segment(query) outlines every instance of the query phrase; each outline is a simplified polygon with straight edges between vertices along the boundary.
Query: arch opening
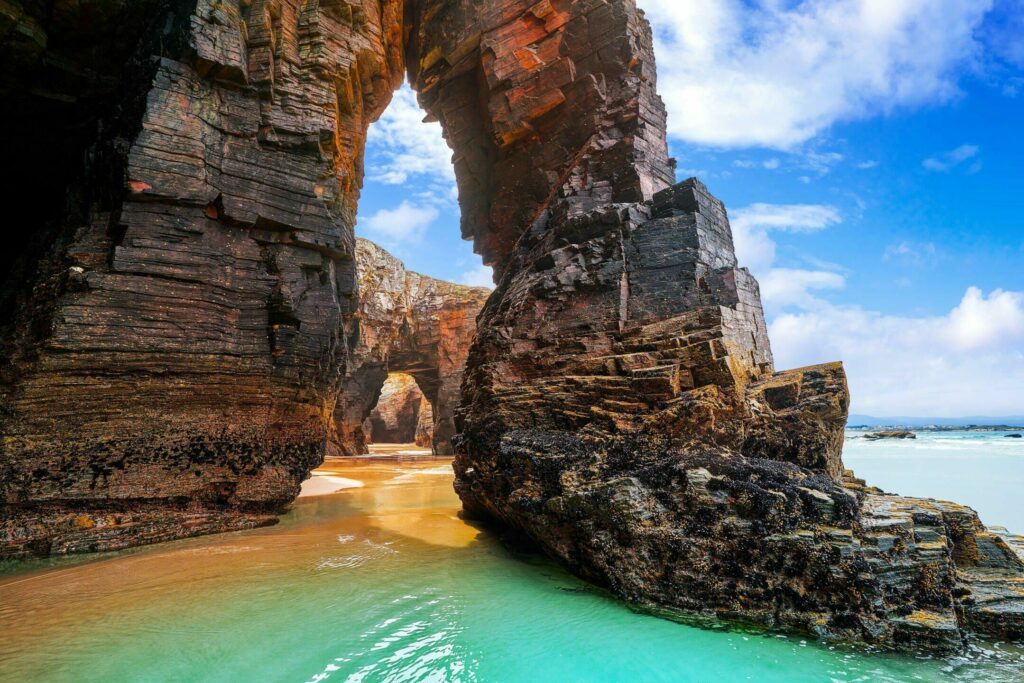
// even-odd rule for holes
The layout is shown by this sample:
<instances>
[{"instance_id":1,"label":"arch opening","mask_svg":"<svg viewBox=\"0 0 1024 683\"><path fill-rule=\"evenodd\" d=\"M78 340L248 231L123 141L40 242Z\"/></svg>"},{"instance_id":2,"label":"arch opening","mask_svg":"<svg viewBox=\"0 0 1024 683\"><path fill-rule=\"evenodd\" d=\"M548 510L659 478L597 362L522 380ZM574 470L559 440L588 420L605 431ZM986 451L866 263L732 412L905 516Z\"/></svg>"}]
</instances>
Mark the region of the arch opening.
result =
<instances>
[{"instance_id":1,"label":"arch opening","mask_svg":"<svg viewBox=\"0 0 1024 683\"><path fill-rule=\"evenodd\" d=\"M453 455L452 439L455 434L455 412L460 400L463 375L476 327L476 318L491 293L489 289L449 283L406 270L402 262L378 245L360 238L356 244L356 268L359 289L357 313L359 334L349 354L346 374L334 412L333 455L358 455L368 452L364 426L390 373L401 372L412 377L432 409L432 450L439 455Z\"/></svg>"},{"instance_id":2,"label":"arch opening","mask_svg":"<svg viewBox=\"0 0 1024 683\"><path fill-rule=\"evenodd\" d=\"M424 448L433 448L433 405L424 395L413 376L402 372L391 372L388 376L381 390L379 397L363 427L367 444L412 444Z\"/></svg>"}]
</instances>

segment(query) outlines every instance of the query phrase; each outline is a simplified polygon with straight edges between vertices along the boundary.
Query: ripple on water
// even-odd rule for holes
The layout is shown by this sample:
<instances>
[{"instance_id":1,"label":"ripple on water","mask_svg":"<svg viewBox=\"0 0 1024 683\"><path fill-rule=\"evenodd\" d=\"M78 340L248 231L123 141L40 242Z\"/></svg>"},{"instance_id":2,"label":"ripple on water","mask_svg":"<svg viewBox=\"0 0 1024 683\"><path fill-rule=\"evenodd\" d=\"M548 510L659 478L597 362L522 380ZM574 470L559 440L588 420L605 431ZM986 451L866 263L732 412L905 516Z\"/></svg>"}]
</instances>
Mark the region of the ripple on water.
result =
<instances>
[{"instance_id":1,"label":"ripple on water","mask_svg":"<svg viewBox=\"0 0 1024 683\"><path fill-rule=\"evenodd\" d=\"M361 567L366 564L397 553L398 551L391 547L394 542L378 543L368 539L364 539L355 545L358 549L349 554L327 557L319 560L316 567L317 571L328 571L342 569L352 569ZM349 546L353 545L354 536L342 535L337 538L344 545Z\"/></svg>"},{"instance_id":2,"label":"ripple on water","mask_svg":"<svg viewBox=\"0 0 1024 683\"><path fill-rule=\"evenodd\" d=\"M1020 651L1004 645L976 649L949 661L923 660L824 647L798 639L694 628L637 613L540 558L511 554L491 536L466 526L456 515L458 504L449 479L431 474L395 487L393 467L377 468L365 487L333 496L305 500L277 527L235 535L192 540L43 573L24 574L0 587L0 681L92 682L179 681L478 681L523 682L628 681L800 683L838 682L1021 683L1024 664ZM439 469L448 463L424 462L423 469Z\"/></svg>"}]
</instances>

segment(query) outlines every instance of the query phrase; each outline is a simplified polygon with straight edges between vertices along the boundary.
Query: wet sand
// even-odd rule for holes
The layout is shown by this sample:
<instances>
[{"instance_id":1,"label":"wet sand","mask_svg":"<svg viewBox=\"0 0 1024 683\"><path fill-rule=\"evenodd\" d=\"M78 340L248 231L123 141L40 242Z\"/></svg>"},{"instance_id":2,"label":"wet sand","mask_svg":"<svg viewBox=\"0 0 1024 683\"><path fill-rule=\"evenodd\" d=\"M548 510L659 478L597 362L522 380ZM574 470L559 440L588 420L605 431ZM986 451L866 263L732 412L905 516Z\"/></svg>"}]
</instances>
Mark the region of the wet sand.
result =
<instances>
[{"instance_id":1,"label":"wet sand","mask_svg":"<svg viewBox=\"0 0 1024 683\"><path fill-rule=\"evenodd\" d=\"M372 457L328 461L311 480L315 491L358 482L337 492L301 497L277 527L186 540L119 553L0 567L0 681L133 683L175 681L317 681L470 680L520 682L669 680L673 681L756 680L765 683L817 683L821 681L1018 681L1023 661L1016 651L985 654L981 661L924 662L913 659L834 651L795 639L696 629L634 612L540 557L509 553L494 536L477 530L457 517L460 505L452 487L452 461L406 447L383 447Z\"/></svg>"},{"instance_id":2,"label":"wet sand","mask_svg":"<svg viewBox=\"0 0 1024 683\"><path fill-rule=\"evenodd\" d=\"M472 544L481 533L458 518L459 502L452 489L451 458L435 458L429 451L405 446L383 446L367 457L328 460L303 487L303 495L277 527L185 540L118 553L51 560L44 563L13 565L0 571L0 667L6 656L39 648L47 640L57 646L64 635L99 624L113 614L132 613L141 603L173 602L181 592L258 580L257 575L305 565L315 570L360 566L390 551L399 539L440 547L459 548Z\"/></svg>"}]
</instances>

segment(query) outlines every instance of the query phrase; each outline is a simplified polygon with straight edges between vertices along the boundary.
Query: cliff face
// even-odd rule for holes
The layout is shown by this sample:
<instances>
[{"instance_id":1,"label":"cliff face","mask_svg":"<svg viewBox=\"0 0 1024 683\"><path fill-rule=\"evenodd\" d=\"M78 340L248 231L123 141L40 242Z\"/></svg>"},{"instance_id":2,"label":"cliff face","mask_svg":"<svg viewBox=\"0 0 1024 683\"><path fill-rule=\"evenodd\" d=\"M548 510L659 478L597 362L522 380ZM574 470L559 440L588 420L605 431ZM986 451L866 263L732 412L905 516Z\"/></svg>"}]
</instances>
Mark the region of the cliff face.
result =
<instances>
[{"instance_id":1,"label":"cliff face","mask_svg":"<svg viewBox=\"0 0 1024 683\"><path fill-rule=\"evenodd\" d=\"M454 153L464 232L500 277L484 308L465 372L455 438L457 489L468 511L513 525L573 569L629 600L889 646L957 647L969 629L1003 638L1024 636L1024 567L1011 541L985 529L970 511L951 504L905 499L872 490L843 473L841 449L848 400L843 368L837 364L778 373L773 367L756 281L736 263L726 211L697 180L674 185L649 27L632 0L172 0L131 3L108 0L100 13L89 3L7 3L0 14L6 64L30 65L0 82L4 94L28 105L7 111L4 131L46 133L42 120L71 117L70 169L48 177L41 161L12 189L41 204L35 224L15 246L4 291L0 488L4 509L2 554L102 549L267 522L329 449L358 453L361 425L389 369L411 373L435 407L435 445L452 440L450 416L475 309L447 307L456 287L406 272L389 255L352 239L366 131L406 72L429 116L440 121ZM46 199L70 196L67 207Z\"/></svg>"},{"instance_id":2,"label":"cliff face","mask_svg":"<svg viewBox=\"0 0 1024 683\"><path fill-rule=\"evenodd\" d=\"M335 411L336 437L334 444L340 454L355 455L367 452L363 425L376 404L390 372L403 373L412 377L432 409L431 445L437 454L453 454L451 440L455 433L454 414L460 395L460 386L470 346L476 330L476 318L490 293L489 289L457 285L407 271L402 263L382 248L366 240L358 239L356 251L358 282L358 331Z\"/></svg>"},{"instance_id":3,"label":"cliff face","mask_svg":"<svg viewBox=\"0 0 1024 683\"><path fill-rule=\"evenodd\" d=\"M848 399L844 373L839 363L775 373L766 337L756 282L736 265L726 213L700 183L692 180L654 195L651 201L578 215L520 244L516 271L508 271L482 314L464 385L456 486L467 510L523 531L569 567L631 601L652 608L669 607L840 639L897 647L956 649L971 629L1010 639L1024 636L1024 565L1006 538L985 529L971 510L951 504L902 498L870 488L843 470L841 451Z\"/></svg>"},{"instance_id":4,"label":"cliff face","mask_svg":"<svg viewBox=\"0 0 1024 683\"><path fill-rule=\"evenodd\" d=\"M16 313L3 321L4 366L0 381L2 448L0 493L8 517L25 512L27 521L6 524L8 551L62 549L64 537L104 523L114 528L92 548L146 540L138 528L108 521L109 513L163 510L160 538L192 534L184 510L225 510L254 517L227 525L259 523L296 497L300 483L324 456L355 323L354 221L366 128L384 109L404 75L402 2L308 2L301 0L6 3L4 49L18 54L23 71L3 80L12 97L29 101L60 125L59 110L44 103L95 99L77 106L86 125L76 173L56 177L46 190L50 197L71 196L69 206L51 210L32 236L40 243L22 250L13 278L4 286L4 306ZM40 530L33 520L70 511L81 525L46 524L59 532ZM99 84L83 96L78 71ZM6 131L34 125L30 111Z\"/></svg>"},{"instance_id":5,"label":"cliff face","mask_svg":"<svg viewBox=\"0 0 1024 683\"><path fill-rule=\"evenodd\" d=\"M434 420L433 409L430 403L423 397L420 405L418 421L416 428L414 441L416 445L422 448L432 448L433 444L434 426Z\"/></svg>"}]
</instances>

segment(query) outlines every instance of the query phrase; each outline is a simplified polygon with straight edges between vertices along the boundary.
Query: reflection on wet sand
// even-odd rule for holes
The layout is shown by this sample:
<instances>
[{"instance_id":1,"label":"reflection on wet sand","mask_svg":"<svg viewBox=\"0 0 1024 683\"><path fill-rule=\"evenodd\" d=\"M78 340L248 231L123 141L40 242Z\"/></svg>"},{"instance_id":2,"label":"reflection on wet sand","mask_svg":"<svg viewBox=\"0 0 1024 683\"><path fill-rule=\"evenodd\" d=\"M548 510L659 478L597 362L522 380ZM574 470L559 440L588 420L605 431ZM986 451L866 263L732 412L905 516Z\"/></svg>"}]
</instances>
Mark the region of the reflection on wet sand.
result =
<instances>
[{"instance_id":1,"label":"reflection on wet sand","mask_svg":"<svg viewBox=\"0 0 1024 683\"><path fill-rule=\"evenodd\" d=\"M229 594L235 586L265 582L268 574L294 575L297 567L314 574L359 567L416 542L439 547L458 548L470 546L481 533L458 518L459 502L453 490L450 458L435 458L427 451L397 448L379 449L391 455L327 461L304 488L304 495L277 527L183 541L84 561L80 558L30 572L18 567L0 575L0 629L4 643L0 650L0 663L13 654L39 649L41 643L51 639L56 647L62 636L98 625L113 614L124 615L161 603L182 604L183 594L216 596ZM341 490L327 495L327 489Z\"/></svg>"},{"instance_id":2,"label":"reflection on wet sand","mask_svg":"<svg viewBox=\"0 0 1024 683\"><path fill-rule=\"evenodd\" d=\"M183 541L101 557L78 557L51 563L0 568L0 682L92 683L282 681L523 681L757 681L764 683L836 681L962 681L1019 682L1023 660L1018 650L997 645L971 659L925 661L821 648L795 639L754 636L743 631L701 630L640 614L594 590L539 557L511 555L492 534L480 533L459 519L450 461L419 453L327 462L317 476L353 480L363 486L300 499L277 527Z\"/></svg>"}]
</instances>

